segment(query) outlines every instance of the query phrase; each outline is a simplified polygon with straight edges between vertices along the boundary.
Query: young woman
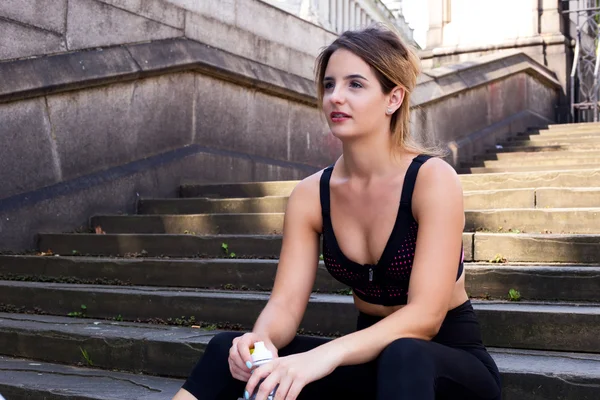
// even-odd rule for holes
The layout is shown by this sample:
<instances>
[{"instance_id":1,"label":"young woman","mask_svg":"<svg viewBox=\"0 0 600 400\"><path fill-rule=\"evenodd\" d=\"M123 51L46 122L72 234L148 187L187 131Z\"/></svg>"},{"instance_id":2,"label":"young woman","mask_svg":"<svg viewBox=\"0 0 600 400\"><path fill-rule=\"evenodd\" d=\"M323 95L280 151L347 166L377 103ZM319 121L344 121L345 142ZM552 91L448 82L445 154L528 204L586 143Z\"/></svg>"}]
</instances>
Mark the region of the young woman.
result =
<instances>
[{"instance_id":1,"label":"young woman","mask_svg":"<svg viewBox=\"0 0 600 400\"><path fill-rule=\"evenodd\" d=\"M256 399L263 400L277 386L276 399L375 399L380 400L501 399L501 387L498 369L482 343L478 322L465 290L462 256L462 233L464 226L463 194L459 179L453 168L411 138L409 131L410 97L419 73L419 60L394 32L381 27L345 32L320 54L317 61L318 98L332 132L343 144L343 154L333 165L303 180L293 190L286 211L280 260L271 297L250 333L221 333L211 340L204 355L175 399L229 400L252 394L262 379ZM318 262L320 235L323 239L324 262L331 275L352 288L354 303L359 313L356 332L334 339L296 336L314 283ZM256 341L263 341L275 356L274 361L256 368L252 366L249 349Z\"/></svg>"}]
</instances>

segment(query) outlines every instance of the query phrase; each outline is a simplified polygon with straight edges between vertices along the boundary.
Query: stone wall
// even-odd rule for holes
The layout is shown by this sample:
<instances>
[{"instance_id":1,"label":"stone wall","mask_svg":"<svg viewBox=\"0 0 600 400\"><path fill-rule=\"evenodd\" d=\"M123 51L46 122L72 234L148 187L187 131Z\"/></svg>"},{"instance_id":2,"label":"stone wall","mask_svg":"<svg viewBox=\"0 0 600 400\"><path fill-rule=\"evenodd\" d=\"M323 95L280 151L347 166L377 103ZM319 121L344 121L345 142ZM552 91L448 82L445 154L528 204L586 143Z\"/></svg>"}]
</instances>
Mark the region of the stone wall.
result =
<instances>
[{"instance_id":1,"label":"stone wall","mask_svg":"<svg viewBox=\"0 0 600 400\"><path fill-rule=\"evenodd\" d=\"M181 37L186 37L271 66L312 79L314 59L320 48L334 40L335 35L321 28L259 0L26 0L3 0L0 4L0 61L53 54L83 49Z\"/></svg>"},{"instance_id":2,"label":"stone wall","mask_svg":"<svg viewBox=\"0 0 600 400\"><path fill-rule=\"evenodd\" d=\"M456 167L462 161L468 161L503 140L530 127L545 126L555 121L558 101L561 91L560 83L554 74L525 54L513 51L512 54L494 54L470 61L428 70L420 77L418 87L412 99L412 129L414 134L434 144L446 147L451 151L447 161Z\"/></svg>"}]
</instances>

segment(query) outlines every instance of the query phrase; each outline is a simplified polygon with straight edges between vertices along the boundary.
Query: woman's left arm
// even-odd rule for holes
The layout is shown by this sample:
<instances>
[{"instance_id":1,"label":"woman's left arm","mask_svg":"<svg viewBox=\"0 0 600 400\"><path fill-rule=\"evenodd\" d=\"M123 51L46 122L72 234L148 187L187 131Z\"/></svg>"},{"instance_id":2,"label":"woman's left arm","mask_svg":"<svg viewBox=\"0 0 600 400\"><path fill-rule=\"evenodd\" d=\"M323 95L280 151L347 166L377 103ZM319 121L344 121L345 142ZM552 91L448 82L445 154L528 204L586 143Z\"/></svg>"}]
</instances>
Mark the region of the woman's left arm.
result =
<instances>
[{"instance_id":1,"label":"woman's left arm","mask_svg":"<svg viewBox=\"0 0 600 400\"><path fill-rule=\"evenodd\" d=\"M373 360L392 342L401 338L415 338L429 340L436 335L448 311L456 280L461 253L462 235L465 223L462 187L458 176L452 167L444 161L434 158L425 163L420 169L412 201L413 214L419 224L416 249L410 280L407 305L370 327L339 338L319 347L320 352L331 352L336 355L337 366L360 364Z\"/></svg>"}]
</instances>

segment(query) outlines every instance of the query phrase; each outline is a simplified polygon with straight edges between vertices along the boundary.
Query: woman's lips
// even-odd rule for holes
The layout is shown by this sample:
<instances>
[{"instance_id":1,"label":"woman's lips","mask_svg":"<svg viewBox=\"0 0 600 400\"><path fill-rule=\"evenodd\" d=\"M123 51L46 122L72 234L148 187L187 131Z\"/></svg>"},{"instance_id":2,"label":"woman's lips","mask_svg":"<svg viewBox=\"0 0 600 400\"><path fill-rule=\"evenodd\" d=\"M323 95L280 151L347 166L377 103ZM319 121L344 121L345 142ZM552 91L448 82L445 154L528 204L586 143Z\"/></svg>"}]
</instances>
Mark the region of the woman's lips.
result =
<instances>
[{"instance_id":1,"label":"woman's lips","mask_svg":"<svg viewBox=\"0 0 600 400\"><path fill-rule=\"evenodd\" d=\"M330 115L331 121L336 123L345 121L351 118L348 114L341 112L332 112Z\"/></svg>"}]
</instances>

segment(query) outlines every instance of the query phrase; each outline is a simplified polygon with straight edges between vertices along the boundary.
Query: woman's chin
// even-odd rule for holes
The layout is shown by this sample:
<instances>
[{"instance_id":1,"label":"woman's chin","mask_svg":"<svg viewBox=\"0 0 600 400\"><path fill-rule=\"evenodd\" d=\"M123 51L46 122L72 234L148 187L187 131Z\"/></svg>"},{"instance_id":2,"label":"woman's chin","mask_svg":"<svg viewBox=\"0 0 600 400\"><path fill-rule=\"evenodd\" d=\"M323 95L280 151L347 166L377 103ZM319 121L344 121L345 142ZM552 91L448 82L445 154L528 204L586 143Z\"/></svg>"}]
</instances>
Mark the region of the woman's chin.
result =
<instances>
[{"instance_id":1,"label":"woman's chin","mask_svg":"<svg viewBox=\"0 0 600 400\"><path fill-rule=\"evenodd\" d=\"M340 140L345 141L359 138L360 135L359 135L355 132L351 130L345 129L331 129L331 132L333 136Z\"/></svg>"}]
</instances>

